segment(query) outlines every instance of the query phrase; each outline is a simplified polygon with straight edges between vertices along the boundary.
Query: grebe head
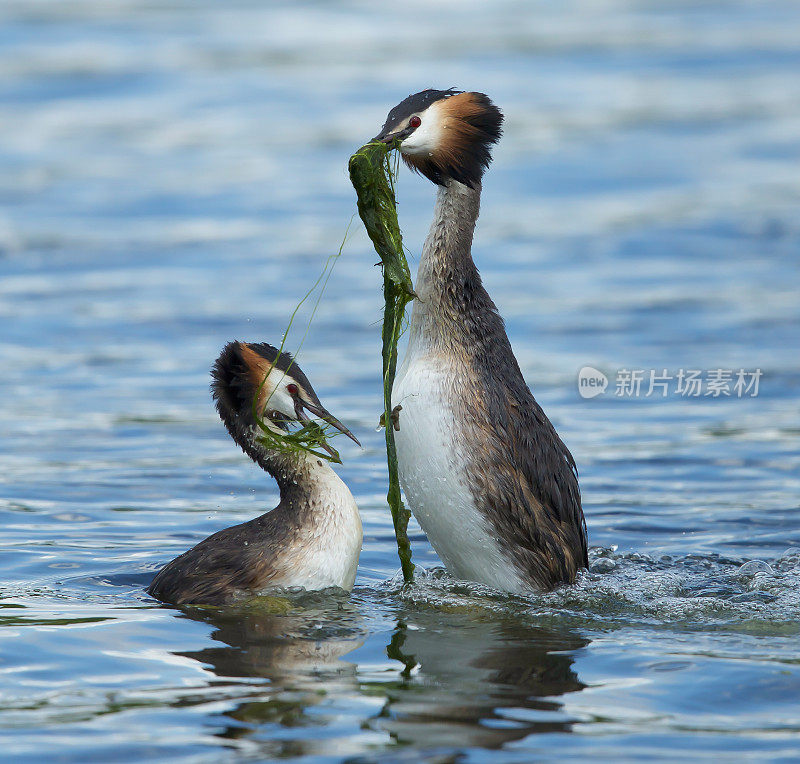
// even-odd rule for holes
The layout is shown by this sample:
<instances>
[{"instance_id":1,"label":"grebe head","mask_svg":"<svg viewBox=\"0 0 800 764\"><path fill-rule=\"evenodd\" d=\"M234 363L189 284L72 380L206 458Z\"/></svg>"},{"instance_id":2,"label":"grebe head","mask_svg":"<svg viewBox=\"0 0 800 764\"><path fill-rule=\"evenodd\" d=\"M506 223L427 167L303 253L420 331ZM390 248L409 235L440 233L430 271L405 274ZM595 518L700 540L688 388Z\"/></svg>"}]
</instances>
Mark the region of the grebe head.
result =
<instances>
[{"instance_id":1,"label":"grebe head","mask_svg":"<svg viewBox=\"0 0 800 764\"><path fill-rule=\"evenodd\" d=\"M247 343L235 341L227 344L212 368L212 392L220 416L232 437L248 452L252 449L252 435L258 425L255 414L261 418L264 425L279 435L287 432L291 421L310 422L309 413L339 430L360 445L358 441L344 425L324 408L307 378L290 354L265 343ZM338 454L325 442L322 446L338 462Z\"/></svg>"},{"instance_id":2,"label":"grebe head","mask_svg":"<svg viewBox=\"0 0 800 764\"><path fill-rule=\"evenodd\" d=\"M445 185L452 179L474 188L480 181L491 160L491 148L501 137L503 115L484 93L429 89L407 97L390 111L380 134L374 139L387 143L399 140L401 153L406 164L436 184Z\"/></svg>"}]
</instances>

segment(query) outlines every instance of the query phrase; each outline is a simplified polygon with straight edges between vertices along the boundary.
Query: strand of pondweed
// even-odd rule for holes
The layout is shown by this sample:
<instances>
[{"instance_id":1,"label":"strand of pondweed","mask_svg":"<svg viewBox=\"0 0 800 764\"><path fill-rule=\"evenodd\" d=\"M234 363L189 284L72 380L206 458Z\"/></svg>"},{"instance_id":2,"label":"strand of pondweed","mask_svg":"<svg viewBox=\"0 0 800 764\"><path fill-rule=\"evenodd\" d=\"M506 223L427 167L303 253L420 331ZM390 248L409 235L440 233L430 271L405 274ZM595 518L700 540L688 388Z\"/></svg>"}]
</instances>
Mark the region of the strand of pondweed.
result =
<instances>
[{"instance_id":1,"label":"strand of pondweed","mask_svg":"<svg viewBox=\"0 0 800 764\"><path fill-rule=\"evenodd\" d=\"M387 498L391 511L404 581L409 582L413 579L414 566L411 559L411 551L407 530L410 513L403 504L400 490L392 414L391 397L397 362L397 345L402 329L406 305L415 297L409 268L403 250L402 238L397 217L394 185L396 174L392 169L388 155L393 146L378 142L372 142L359 149L349 160L350 177L358 197L358 211L380 260L383 274L385 303L382 334L384 417L389 483Z\"/></svg>"},{"instance_id":2,"label":"strand of pondweed","mask_svg":"<svg viewBox=\"0 0 800 764\"><path fill-rule=\"evenodd\" d=\"M293 313L289 323L282 339L282 348L287 336L295 314L308 296L324 278L320 292L316 300L306 326L306 329L295 353L295 357L299 353L306 339L316 313L333 271L333 267L340 257L347 241L352 223L355 216L353 215L347 225L343 239L337 252L329 257L326 262L322 272L309 292L303 298Z\"/></svg>"},{"instance_id":3,"label":"strand of pondweed","mask_svg":"<svg viewBox=\"0 0 800 764\"><path fill-rule=\"evenodd\" d=\"M305 341L336 262L341 255L349 234L352 217L338 251L328 257L322 271L317 279L294 308L282 337L276 358L267 371L256 392L252 402L252 410L254 418L261 433L259 440L269 449L285 453L305 452L329 461L341 463L338 453L327 443L328 437L334 437L340 433L325 422L322 426L315 421L305 422L298 431L278 433L271 429L265 422L262 416L274 392L273 388L260 413L258 400L268 377L282 353L290 330L301 307L317 288L322 284L309 317L305 330L294 356L296 358ZM335 455L316 450L324 444L334 451ZM294 358L289 364L285 373L290 371Z\"/></svg>"}]
</instances>

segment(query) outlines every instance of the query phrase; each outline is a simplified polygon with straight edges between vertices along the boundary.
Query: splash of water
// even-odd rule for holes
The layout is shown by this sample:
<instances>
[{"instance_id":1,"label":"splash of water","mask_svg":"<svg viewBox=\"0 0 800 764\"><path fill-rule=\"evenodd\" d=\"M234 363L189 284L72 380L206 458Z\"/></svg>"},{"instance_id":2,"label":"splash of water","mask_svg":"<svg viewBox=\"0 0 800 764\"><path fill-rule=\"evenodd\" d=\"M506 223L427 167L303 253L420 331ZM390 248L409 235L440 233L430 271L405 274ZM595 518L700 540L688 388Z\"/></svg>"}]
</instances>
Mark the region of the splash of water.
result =
<instances>
[{"instance_id":1,"label":"splash of water","mask_svg":"<svg viewBox=\"0 0 800 764\"><path fill-rule=\"evenodd\" d=\"M420 569L413 585L404 585L398 574L385 585L388 591L408 603L422 608L476 610L532 618L542 625L549 623L604 630L633 625L672 629L723 629L756 633L800 634L800 548L790 548L773 561L749 560L715 554L664 555L657 557L633 552L618 552L613 548L592 548L590 552L590 564L573 585L560 587L552 592L524 596L508 595L481 584L454 580L443 568Z\"/></svg>"}]
</instances>

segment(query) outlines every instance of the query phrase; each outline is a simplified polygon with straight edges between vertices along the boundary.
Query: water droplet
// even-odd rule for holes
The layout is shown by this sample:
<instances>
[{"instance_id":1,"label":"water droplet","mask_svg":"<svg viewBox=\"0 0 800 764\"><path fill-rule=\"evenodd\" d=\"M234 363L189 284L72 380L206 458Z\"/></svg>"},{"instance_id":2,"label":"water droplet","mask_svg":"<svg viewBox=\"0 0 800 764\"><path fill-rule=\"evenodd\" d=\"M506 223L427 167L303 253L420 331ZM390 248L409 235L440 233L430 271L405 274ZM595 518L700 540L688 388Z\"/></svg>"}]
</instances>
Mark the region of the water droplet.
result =
<instances>
[{"instance_id":1,"label":"water droplet","mask_svg":"<svg viewBox=\"0 0 800 764\"><path fill-rule=\"evenodd\" d=\"M616 569L616 564L614 560L607 558L600 558L590 565L590 572L604 574Z\"/></svg>"},{"instance_id":2,"label":"water droplet","mask_svg":"<svg viewBox=\"0 0 800 764\"><path fill-rule=\"evenodd\" d=\"M758 573L774 574L774 572L771 566L766 562L759 560L752 560L743 564L737 571L737 575L744 576L753 576Z\"/></svg>"}]
</instances>

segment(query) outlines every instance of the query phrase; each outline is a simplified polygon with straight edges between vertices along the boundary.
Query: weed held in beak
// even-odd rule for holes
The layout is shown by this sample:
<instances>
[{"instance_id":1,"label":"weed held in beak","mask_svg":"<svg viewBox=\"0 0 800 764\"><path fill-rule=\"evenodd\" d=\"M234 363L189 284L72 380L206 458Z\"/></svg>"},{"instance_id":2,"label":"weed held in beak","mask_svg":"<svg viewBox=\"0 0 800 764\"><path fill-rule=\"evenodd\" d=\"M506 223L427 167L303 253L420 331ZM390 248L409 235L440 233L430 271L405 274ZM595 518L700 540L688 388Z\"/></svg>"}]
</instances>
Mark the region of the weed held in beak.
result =
<instances>
[{"instance_id":1,"label":"weed held in beak","mask_svg":"<svg viewBox=\"0 0 800 764\"><path fill-rule=\"evenodd\" d=\"M391 397L397 361L397 345L402 329L406 305L415 297L409 268L403 251L402 238L397 217L394 184L396 173L389 162L389 153L396 145L373 141L362 147L349 160L350 177L358 198L358 211L380 260L382 270L385 303L382 336L384 411L384 421L391 421L392 412ZM410 512L403 504L400 490L394 432L394 427L385 427L389 485L387 498L391 511L404 580L409 583L413 578L414 565L411 560L411 549L407 534Z\"/></svg>"}]
</instances>

